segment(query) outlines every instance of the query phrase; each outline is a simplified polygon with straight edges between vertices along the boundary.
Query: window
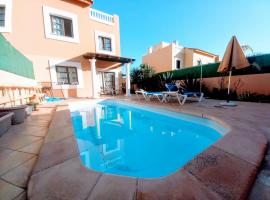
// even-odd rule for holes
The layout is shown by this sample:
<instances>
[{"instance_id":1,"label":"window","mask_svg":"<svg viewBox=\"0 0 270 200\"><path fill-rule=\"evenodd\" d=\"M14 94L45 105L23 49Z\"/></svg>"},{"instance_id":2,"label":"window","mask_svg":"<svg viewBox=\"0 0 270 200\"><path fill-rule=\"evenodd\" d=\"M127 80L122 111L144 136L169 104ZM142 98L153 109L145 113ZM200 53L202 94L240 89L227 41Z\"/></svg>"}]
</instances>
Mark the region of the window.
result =
<instances>
[{"instance_id":1,"label":"window","mask_svg":"<svg viewBox=\"0 0 270 200\"><path fill-rule=\"evenodd\" d=\"M112 49L112 45L111 38L100 36L98 37L99 43L99 50L106 51L110 51L111 53Z\"/></svg>"},{"instance_id":2,"label":"window","mask_svg":"<svg viewBox=\"0 0 270 200\"><path fill-rule=\"evenodd\" d=\"M0 32L11 32L12 24L12 18L11 20L12 14L12 0L0 0Z\"/></svg>"},{"instance_id":3,"label":"window","mask_svg":"<svg viewBox=\"0 0 270 200\"><path fill-rule=\"evenodd\" d=\"M75 67L58 66L57 66L56 67L57 80L58 84L63 84L74 85L78 85L78 79L77 68Z\"/></svg>"},{"instance_id":4,"label":"window","mask_svg":"<svg viewBox=\"0 0 270 200\"><path fill-rule=\"evenodd\" d=\"M95 41L96 53L108 54L109 55L114 55L116 54L115 35L113 34L107 33L105 32L95 31Z\"/></svg>"},{"instance_id":5,"label":"window","mask_svg":"<svg viewBox=\"0 0 270 200\"><path fill-rule=\"evenodd\" d=\"M0 6L0 27L5 27L5 7L4 6Z\"/></svg>"},{"instance_id":6,"label":"window","mask_svg":"<svg viewBox=\"0 0 270 200\"><path fill-rule=\"evenodd\" d=\"M181 61L180 60L176 60L176 69L180 69L181 67Z\"/></svg>"},{"instance_id":7,"label":"window","mask_svg":"<svg viewBox=\"0 0 270 200\"><path fill-rule=\"evenodd\" d=\"M73 29L72 20L70 19L60 17L52 15L51 16L51 23L52 33L56 35L69 37L73 37Z\"/></svg>"},{"instance_id":8,"label":"window","mask_svg":"<svg viewBox=\"0 0 270 200\"><path fill-rule=\"evenodd\" d=\"M43 6L43 14L44 20L45 34L46 38L64 41L69 42L79 43L79 37L78 22L77 15L64 11L49 7L45 6Z\"/></svg>"},{"instance_id":9,"label":"window","mask_svg":"<svg viewBox=\"0 0 270 200\"><path fill-rule=\"evenodd\" d=\"M84 83L83 72L82 67L80 62L67 61L63 60L49 59L51 60L48 60L50 71L50 75L53 89L67 89L84 88Z\"/></svg>"}]
</instances>

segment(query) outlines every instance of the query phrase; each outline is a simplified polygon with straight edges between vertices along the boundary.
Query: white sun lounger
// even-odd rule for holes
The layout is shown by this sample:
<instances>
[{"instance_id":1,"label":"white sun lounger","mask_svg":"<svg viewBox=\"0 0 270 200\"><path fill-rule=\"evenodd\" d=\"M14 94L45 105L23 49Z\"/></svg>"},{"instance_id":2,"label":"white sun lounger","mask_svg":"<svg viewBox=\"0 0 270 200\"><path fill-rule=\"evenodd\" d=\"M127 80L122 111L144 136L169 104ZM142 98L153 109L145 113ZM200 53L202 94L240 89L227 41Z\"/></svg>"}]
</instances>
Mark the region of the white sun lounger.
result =
<instances>
[{"instance_id":1,"label":"white sun lounger","mask_svg":"<svg viewBox=\"0 0 270 200\"><path fill-rule=\"evenodd\" d=\"M165 102L169 102L171 98L172 97L176 97L180 105L184 105L188 96L186 95L181 94L175 91L165 91L167 92L162 92L164 96L164 100Z\"/></svg>"},{"instance_id":2,"label":"white sun lounger","mask_svg":"<svg viewBox=\"0 0 270 200\"><path fill-rule=\"evenodd\" d=\"M202 93L198 92L184 92L184 95L187 95L188 99L190 97L195 97L199 103L200 102L203 100L204 94L205 93L200 92Z\"/></svg>"},{"instance_id":3,"label":"white sun lounger","mask_svg":"<svg viewBox=\"0 0 270 200\"><path fill-rule=\"evenodd\" d=\"M198 102L201 102L203 99L204 95L205 94L201 92L197 92L185 91L181 93L179 91L181 91L180 84L178 83L172 83L170 84L165 84L166 88L171 92L177 92L183 95L187 96L187 98L193 98L195 97ZM176 87L178 91L172 91L170 90L173 86L175 90Z\"/></svg>"},{"instance_id":4,"label":"white sun lounger","mask_svg":"<svg viewBox=\"0 0 270 200\"><path fill-rule=\"evenodd\" d=\"M166 101L164 100L164 96L162 92L150 92L140 89L142 90L139 90L135 91L135 93L138 99L140 94L141 95L142 95L146 101L151 101L151 99L156 98L161 102L162 102Z\"/></svg>"},{"instance_id":5,"label":"white sun lounger","mask_svg":"<svg viewBox=\"0 0 270 200\"><path fill-rule=\"evenodd\" d=\"M150 101L151 99L156 98L161 102L169 102L172 97L176 97L180 105L184 105L185 101L186 103L187 95L183 95L178 93L178 92L167 91L163 92L148 92L144 90L138 90L136 91L135 92L137 97L139 100L139 95L142 95L146 101Z\"/></svg>"}]
</instances>

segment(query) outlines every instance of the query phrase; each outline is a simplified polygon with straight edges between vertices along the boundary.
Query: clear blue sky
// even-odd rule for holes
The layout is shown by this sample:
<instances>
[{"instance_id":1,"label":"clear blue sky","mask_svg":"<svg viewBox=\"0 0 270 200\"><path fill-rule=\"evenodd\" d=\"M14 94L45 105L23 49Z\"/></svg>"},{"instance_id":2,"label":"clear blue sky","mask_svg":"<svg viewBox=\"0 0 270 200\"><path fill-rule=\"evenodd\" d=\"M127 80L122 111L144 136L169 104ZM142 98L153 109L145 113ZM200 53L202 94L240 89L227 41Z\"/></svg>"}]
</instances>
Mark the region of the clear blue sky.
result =
<instances>
[{"instance_id":1,"label":"clear blue sky","mask_svg":"<svg viewBox=\"0 0 270 200\"><path fill-rule=\"evenodd\" d=\"M178 40L182 46L198 48L223 56L224 50L232 35L237 35L240 44L248 44L253 48L255 52L270 53L270 0L95 0L93 8L112 14L117 14L120 18L121 46L122 56L129 57L134 57L136 60L134 67L138 66L141 62L142 55L146 53L148 47L161 41L165 41L170 42L174 40Z\"/></svg>"}]
</instances>

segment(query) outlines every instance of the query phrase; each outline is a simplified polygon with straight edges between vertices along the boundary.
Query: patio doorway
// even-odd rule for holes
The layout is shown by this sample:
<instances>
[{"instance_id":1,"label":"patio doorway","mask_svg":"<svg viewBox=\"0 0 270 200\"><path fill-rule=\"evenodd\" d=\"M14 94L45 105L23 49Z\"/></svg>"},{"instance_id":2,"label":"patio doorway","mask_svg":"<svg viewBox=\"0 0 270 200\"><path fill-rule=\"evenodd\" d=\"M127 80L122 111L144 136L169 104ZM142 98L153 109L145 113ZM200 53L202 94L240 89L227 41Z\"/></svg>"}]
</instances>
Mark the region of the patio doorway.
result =
<instances>
[{"instance_id":1,"label":"patio doorway","mask_svg":"<svg viewBox=\"0 0 270 200\"><path fill-rule=\"evenodd\" d=\"M113 72L101 72L101 94L109 95L113 95L115 90L115 73Z\"/></svg>"}]
</instances>

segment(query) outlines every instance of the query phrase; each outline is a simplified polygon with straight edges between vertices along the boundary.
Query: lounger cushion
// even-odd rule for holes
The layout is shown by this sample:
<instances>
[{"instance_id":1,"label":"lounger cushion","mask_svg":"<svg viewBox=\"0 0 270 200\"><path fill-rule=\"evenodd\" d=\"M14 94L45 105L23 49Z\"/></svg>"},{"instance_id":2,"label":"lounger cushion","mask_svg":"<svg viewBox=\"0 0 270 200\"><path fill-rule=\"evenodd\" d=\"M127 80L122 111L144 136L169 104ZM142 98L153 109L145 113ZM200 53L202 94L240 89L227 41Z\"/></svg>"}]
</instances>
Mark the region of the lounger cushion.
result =
<instances>
[{"instance_id":1,"label":"lounger cushion","mask_svg":"<svg viewBox=\"0 0 270 200\"><path fill-rule=\"evenodd\" d=\"M160 92L146 92L147 95L164 95Z\"/></svg>"},{"instance_id":2,"label":"lounger cushion","mask_svg":"<svg viewBox=\"0 0 270 200\"><path fill-rule=\"evenodd\" d=\"M178 88L176 84L174 83L169 83L165 84L166 89L169 91L178 91Z\"/></svg>"},{"instance_id":3,"label":"lounger cushion","mask_svg":"<svg viewBox=\"0 0 270 200\"><path fill-rule=\"evenodd\" d=\"M183 94L188 96L189 97L196 95L196 96L200 96L201 95L200 92L184 92Z\"/></svg>"}]
</instances>

